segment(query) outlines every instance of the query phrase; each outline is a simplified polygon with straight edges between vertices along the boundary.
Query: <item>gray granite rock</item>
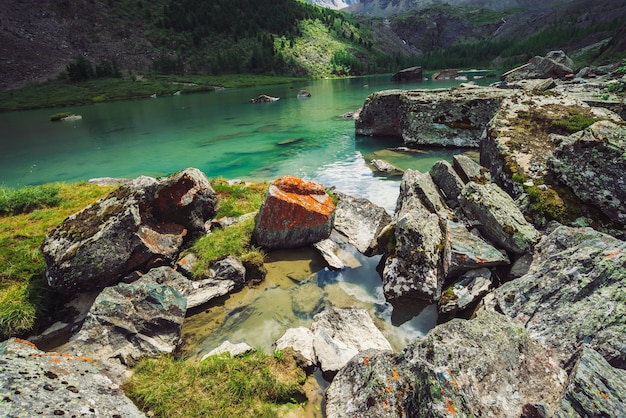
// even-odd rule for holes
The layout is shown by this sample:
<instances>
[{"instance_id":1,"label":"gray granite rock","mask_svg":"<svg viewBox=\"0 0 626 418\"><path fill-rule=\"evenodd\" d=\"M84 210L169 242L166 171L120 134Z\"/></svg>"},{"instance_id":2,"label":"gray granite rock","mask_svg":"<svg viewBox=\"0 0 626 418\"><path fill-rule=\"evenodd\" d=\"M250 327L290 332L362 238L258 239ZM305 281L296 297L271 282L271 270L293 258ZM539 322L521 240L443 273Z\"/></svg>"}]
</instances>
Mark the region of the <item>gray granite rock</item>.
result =
<instances>
[{"instance_id":1,"label":"gray granite rock","mask_svg":"<svg viewBox=\"0 0 626 418\"><path fill-rule=\"evenodd\" d=\"M125 395L121 387L126 377L123 370L112 369L109 365L103 364L97 359L54 352L39 351L33 344L23 340L12 338L0 343L0 415L4 417L64 416L121 417L146 417Z\"/></svg>"}]
</instances>

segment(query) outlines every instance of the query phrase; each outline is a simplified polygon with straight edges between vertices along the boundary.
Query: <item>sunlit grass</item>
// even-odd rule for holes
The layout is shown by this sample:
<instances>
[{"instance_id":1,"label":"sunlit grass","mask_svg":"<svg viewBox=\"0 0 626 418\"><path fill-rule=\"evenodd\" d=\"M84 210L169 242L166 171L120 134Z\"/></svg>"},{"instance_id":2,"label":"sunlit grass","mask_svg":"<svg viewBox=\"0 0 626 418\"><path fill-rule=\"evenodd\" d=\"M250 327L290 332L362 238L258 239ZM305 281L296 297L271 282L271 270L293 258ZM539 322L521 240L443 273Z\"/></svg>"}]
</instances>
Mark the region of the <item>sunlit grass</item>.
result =
<instances>
[{"instance_id":1,"label":"sunlit grass","mask_svg":"<svg viewBox=\"0 0 626 418\"><path fill-rule=\"evenodd\" d=\"M228 354L210 357L201 362L178 360L166 355L157 359L144 359L137 364L129 381L125 386L125 392L144 411L156 417L274 417L278 416L278 405L295 401L303 398L302 384L305 378L304 372L296 367L292 361L258 352L255 352L232 358Z\"/></svg>"},{"instance_id":2,"label":"sunlit grass","mask_svg":"<svg viewBox=\"0 0 626 418\"><path fill-rule=\"evenodd\" d=\"M47 285L44 277L45 265L41 250L46 234L62 222L65 218L87 206L112 191L114 187L103 187L82 183L80 184L57 184L31 187L24 189L11 190L9 194L14 193L28 196L26 207L52 206L33 210L27 213L7 215L3 211L0 217L0 336L18 335L33 328L38 317L49 310L58 297ZM43 196L39 202L34 196ZM0 193L9 189L1 189Z\"/></svg>"}]
</instances>

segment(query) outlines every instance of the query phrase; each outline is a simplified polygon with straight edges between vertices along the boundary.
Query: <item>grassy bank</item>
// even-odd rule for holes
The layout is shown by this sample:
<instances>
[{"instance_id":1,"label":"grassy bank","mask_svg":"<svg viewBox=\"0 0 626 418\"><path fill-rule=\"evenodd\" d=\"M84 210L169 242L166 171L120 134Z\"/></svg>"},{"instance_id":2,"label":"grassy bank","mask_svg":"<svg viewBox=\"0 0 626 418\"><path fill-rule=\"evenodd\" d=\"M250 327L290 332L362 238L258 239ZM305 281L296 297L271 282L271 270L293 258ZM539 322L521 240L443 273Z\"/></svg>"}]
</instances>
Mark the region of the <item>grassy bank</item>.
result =
<instances>
[{"instance_id":1,"label":"grassy bank","mask_svg":"<svg viewBox=\"0 0 626 418\"><path fill-rule=\"evenodd\" d=\"M306 378L305 373L296 366L292 357L284 355L280 352L270 355L259 352L253 352L248 354L232 358L228 355L211 356L202 362L179 360L166 356L156 359L147 359L140 361L134 369L133 375L124 388L127 395L145 412L158 417L278 417L280 410L288 409L304 398L302 386Z\"/></svg>"},{"instance_id":2,"label":"grassy bank","mask_svg":"<svg viewBox=\"0 0 626 418\"><path fill-rule=\"evenodd\" d=\"M19 335L32 330L38 320L52 311L59 298L47 285L44 275L45 265L41 250L41 246L47 233L62 222L65 218L110 192L114 188L102 187L82 183L80 184L57 184L15 189L0 187L0 337Z\"/></svg>"},{"instance_id":3,"label":"grassy bank","mask_svg":"<svg viewBox=\"0 0 626 418\"><path fill-rule=\"evenodd\" d=\"M132 377L124 389L137 405L151 416L162 417L276 417L300 407L299 403L306 399L303 387L307 374L295 364L292 356L277 352L272 355L259 352L254 352L233 358L227 355L213 356L202 362L179 359L172 356L141 360L136 366ZM84 183L74 184L53 184L16 189L0 187L0 340L31 331L42 317L59 308L63 298L48 287L44 277L45 265L41 250L45 235L69 216L113 191L116 187L103 187ZM250 219L232 227L220 229L198 240L189 250L197 254L204 264L230 254L245 258L263 257L258 250L249 245L253 223ZM267 184L229 184L223 179L212 179L211 184L218 197L217 217L235 217L258 210L267 189ZM202 276L204 270L198 270L197 275Z\"/></svg>"},{"instance_id":4,"label":"grassy bank","mask_svg":"<svg viewBox=\"0 0 626 418\"><path fill-rule=\"evenodd\" d=\"M171 95L179 91L183 94L212 91L218 88L237 88L286 83L305 80L303 78L267 76L246 74L237 75L203 76L192 76L158 75L145 77L117 78L96 78L78 82L73 82L67 79L60 79L15 90L0 92L0 111L10 111L91 104L110 101L147 98L154 94L158 96Z\"/></svg>"}]
</instances>

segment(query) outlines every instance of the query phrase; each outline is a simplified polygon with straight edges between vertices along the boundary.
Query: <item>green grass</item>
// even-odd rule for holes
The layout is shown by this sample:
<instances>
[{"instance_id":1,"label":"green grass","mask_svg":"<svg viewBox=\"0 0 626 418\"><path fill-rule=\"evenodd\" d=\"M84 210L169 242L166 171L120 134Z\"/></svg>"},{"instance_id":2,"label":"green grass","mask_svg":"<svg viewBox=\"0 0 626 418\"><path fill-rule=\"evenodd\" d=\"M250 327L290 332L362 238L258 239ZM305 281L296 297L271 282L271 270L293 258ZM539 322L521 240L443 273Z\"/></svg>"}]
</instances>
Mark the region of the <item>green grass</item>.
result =
<instances>
[{"instance_id":1,"label":"green grass","mask_svg":"<svg viewBox=\"0 0 626 418\"><path fill-rule=\"evenodd\" d=\"M569 113L569 116L563 119L557 120L552 121L552 125L556 130L567 134L571 134L585 129L594 123L602 119L591 116L574 110Z\"/></svg>"},{"instance_id":2,"label":"green grass","mask_svg":"<svg viewBox=\"0 0 626 418\"><path fill-rule=\"evenodd\" d=\"M55 206L59 204L62 199L59 197L60 185L46 185L20 188L16 189L3 186L0 185L0 216L13 215L31 212L36 209Z\"/></svg>"},{"instance_id":3,"label":"green grass","mask_svg":"<svg viewBox=\"0 0 626 418\"><path fill-rule=\"evenodd\" d=\"M114 187L103 187L81 183L77 184L53 184L15 189L0 186L0 337L20 335L33 329L38 318L55 307L60 298L48 287L44 276L45 265L41 250L46 234L68 217L114 190ZM238 256L245 265L252 265L262 268L264 253L249 245L254 225L254 218L249 219L226 229L219 229L195 242L190 251L196 253L201 261L198 276L207 274L208 263L230 255ZM241 184L230 185L223 179L212 179L211 183L218 197L218 217L226 216L235 217L258 210L267 191L267 183Z\"/></svg>"},{"instance_id":4,"label":"green grass","mask_svg":"<svg viewBox=\"0 0 626 418\"><path fill-rule=\"evenodd\" d=\"M210 357L201 362L177 360L167 355L157 359L144 359L137 364L132 376L124 388L127 395L144 411L156 417L266 417L279 417L279 404L294 403L303 398L302 384L305 378L304 372L287 359L258 352L254 352L245 355L231 358L228 354Z\"/></svg>"},{"instance_id":5,"label":"green grass","mask_svg":"<svg viewBox=\"0 0 626 418\"><path fill-rule=\"evenodd\" d=\"M278 77L244 74L237 75L205 76L189 76L161 75L148 76L135 82L131 79L109 78L97 78L75 83L66 79L58 79L16 90L0 92L0 111L9 111L90 104L112 101L142 98L147 98L154 94L158 96L171 95L178 91L183 94L212 91L217 87L236 88L264 85L285 83L302 80L302 78L288 77Z\"/></svg>"},{"instance_id":6,"label":"green grass","mask_svg":"<svg viewBox=\"0 0 626 418\"><path fill-rule=\"evenodd\" d=\"M264 183L242 184L228 184L226 180L222 178L218 178L211 181L211 185L215 192L218 198L218 209L216 218L225 217L237 217L252 212L257 211L260 207L263 201L269 184Z\"/></svg>"},{"instance_id":7,"label":"green grass","mask_svg":"<svg viewBox=\"0 0 626 418\"><path fill-rule=\"evenodd\" d=\"M199 278L207 276L209 264L230 255L236 256L246 265L253 265L261 268L265 254L259 249L251 245L251 239L254 226L254 218L250 217L232 226L222 229L216 229L212 233L197 240L189 251L197 255L199 259L193 274ZM224 217L236 217L253 212L258 211L264 199L268 187L266 183L239 184L229 185L224 179L218 178L210 182L218 198L217 219Z\"/></svg>"},{"instance_id":8,"label":"green grass","mask_svg":"<svg viewBox=\"0 0 626 418\"><path fill-rule=\"evenodd\" d=\"M112 187L101 187L82 183L80 184L60 184L46 185L21 189L0 189L5 210L0 214L0 337L19 335L32 329L41 316L52 309L59 300L58 296L48 287L44 277L45 265L41 250L41 246L47 233L62 222L65 218L112 191Z\"/></svg>"}]
</instances>

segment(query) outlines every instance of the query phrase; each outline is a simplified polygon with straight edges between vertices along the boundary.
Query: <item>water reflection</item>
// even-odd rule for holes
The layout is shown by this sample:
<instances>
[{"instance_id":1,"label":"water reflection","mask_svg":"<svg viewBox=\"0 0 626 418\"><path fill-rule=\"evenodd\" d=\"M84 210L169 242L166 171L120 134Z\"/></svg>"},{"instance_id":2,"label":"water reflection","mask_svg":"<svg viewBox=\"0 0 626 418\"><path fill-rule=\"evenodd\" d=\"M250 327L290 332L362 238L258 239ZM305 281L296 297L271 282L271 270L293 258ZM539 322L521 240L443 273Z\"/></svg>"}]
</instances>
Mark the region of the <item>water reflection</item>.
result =
<instances>
[{"instance_id":1,"label":"water reflection","mask_svg":"<svg viewBox=\"0 0 626 418\"><path fill-rule=\"evenodd\" d=\"M273 352L272 344L290 327L310 326L313 316L329 305L340 307L355 307L367 310L395 350L400 350L410 341L425 334L435 325L437 318L436 307L413 303L393 307L384 299L381 276L375 270L382 256L368 257L364 256L347 244L344 249L351 252L362 265L356 269L347 268L340 271L331 271L324 267L320 256L311 248L271 252L267 263L268 275L265 281L256 287L247 288L188 318L183 326L184 354L189 357L198 359L227 340L233 343L245 342L266 352Z\"/></svg>"}]
</instances>

